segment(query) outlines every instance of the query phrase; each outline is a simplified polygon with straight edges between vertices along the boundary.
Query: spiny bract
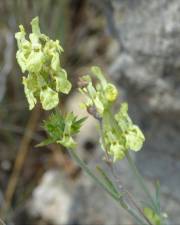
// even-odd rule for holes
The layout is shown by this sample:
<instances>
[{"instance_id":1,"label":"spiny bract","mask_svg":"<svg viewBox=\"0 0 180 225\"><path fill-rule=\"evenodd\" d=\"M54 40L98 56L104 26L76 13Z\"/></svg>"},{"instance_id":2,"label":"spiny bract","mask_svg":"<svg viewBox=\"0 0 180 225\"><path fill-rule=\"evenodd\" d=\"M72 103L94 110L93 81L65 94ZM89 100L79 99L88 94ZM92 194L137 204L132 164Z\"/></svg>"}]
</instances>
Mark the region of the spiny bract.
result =
<instances>
[{"instance_id":1,"label":"spiny bract","mask_svg":"<svg viewBox=\"0 0 180 225\"><path fill-rule=\"evenodd\" d=\"M65 115L61 115L60 113L52 113L46 121L44 121L44 125L43 126L46 131L47 132L49 137L38 145L37 144L38 147L46 145L53 143L57 143L62 145L67 148L71 148L72 149L76 147L76 143L73 138L73 136L79 132L79 130L86 118L84 118L78 119L73 113L69 113Z\"/></svg>"}]
</instances>

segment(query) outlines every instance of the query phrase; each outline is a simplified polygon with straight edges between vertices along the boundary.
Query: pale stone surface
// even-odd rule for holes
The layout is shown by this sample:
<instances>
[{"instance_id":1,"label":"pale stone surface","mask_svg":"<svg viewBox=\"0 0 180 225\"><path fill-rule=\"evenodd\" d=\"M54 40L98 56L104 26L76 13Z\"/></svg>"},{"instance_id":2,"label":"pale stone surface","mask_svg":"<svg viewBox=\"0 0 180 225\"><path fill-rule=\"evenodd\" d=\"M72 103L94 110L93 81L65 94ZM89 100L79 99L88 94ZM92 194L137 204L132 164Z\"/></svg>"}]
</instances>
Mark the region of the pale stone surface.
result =
<instances>
[{"instance_id":1,"label":"pale stone surface","mask_svg":"<svg viewBox=\"0 0 180 225\"><path fill-rule=\"evenodd\" d=\"M60 224L64 224L62 225L68 224L69 218L69 210L71 205L71 201L72 201L67 190L67 187L64 187L63 181L64 181L63 177L58 171L54 170L49 170L51 171L46 172L43 177L40 184L35 189L33 192L32 200L29 204L29 209L32 215L35 216L40 216L46 221L52 222L55 224L59 225Z\"/></svg>"}]
</instances>

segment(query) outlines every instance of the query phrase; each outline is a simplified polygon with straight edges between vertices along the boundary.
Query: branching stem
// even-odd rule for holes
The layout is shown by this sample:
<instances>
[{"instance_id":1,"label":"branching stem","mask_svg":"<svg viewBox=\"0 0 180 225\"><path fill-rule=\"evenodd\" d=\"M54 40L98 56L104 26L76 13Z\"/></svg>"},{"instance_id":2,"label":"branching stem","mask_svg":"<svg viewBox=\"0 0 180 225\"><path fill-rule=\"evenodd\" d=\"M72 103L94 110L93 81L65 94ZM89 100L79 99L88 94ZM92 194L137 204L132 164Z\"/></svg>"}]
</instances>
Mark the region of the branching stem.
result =
<instances>
[{"instance_id":1,"label":"branching stem","mask_svg":"<svg viewBox=\"0 0 180 225\"><path fill-rule=\"evenodd\" d=\"M137 222L142 225L146 225L135 211L127 205L127 203L123 200L122 196L114 194L106 185L104 182L103 182L97 177L92 172L88 167L79 157L74 150L69 150L69 152L71 156L75 161L90 177L111 196L114 200L120 204L122 208L123 208L127 211L128 211L130 215L134 217Z\"/></svg>"}]
</instances>

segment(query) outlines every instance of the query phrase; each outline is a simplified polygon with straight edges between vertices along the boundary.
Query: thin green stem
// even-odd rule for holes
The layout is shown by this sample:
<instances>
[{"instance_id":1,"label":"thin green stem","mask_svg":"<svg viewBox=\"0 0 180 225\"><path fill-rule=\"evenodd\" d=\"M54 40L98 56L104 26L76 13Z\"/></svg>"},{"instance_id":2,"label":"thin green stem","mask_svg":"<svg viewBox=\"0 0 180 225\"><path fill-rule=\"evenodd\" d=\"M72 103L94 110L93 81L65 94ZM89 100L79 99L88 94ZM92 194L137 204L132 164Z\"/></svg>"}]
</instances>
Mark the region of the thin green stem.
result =
<instances>
[{"instance_id":1,"label":"thin green stem","mask_svg":"<svg viewBox=\"0 0 180 225\"><path fill-rule=\"evenodd\" d=\"M113 199L117 201L118 199L119 201L119 196L116 195L109 190L110 189L106 187L105 184L96 177L87 166L78 156L75 151L71 149L70 151L69 149L69 152L71 156L78 164L93 180L107 192L108 192L108 193Z\"/></svg>"},{"instance_id":2,"label":"thin green stem","mask_svg":"<svg viewBox=\"0 0 180 225\"><path fill-rule=\"evenodd\" d=\"M74 150L69 150L69 152L71 156L76 162L91 178L101 187L115 200L120 204L122 208L123 208L127 211L128 211L130 215L134 217L136 221L137 222L142 225L145 225L144 221L140 218L138 214L125 203L122 197L122 196L117 195L110 190L106 185L105 183L100 180L100 179L95 176L87 166L79 157Z\"/></svg>"},{"instance_id":3,"label":"thin green stem","mask_svg":"<svg viewBox=\"0 0 180 225\"><path fill-rule=\"evenodd\" d=\"M126 154L126 155L128 163L131 169L139 184L142 188L148 199L150 200L153 207L153 209L154 207L156 211L157 209L156 203L155 203L153 198L150 193L147 187L144 182L143 178L140 174L136 166L129 153L128 151Z\"/></svg>"},{"instance_id":4,"label":"thin green stem","mask_svg":"<svg viewBox=\"0 0 180 225\"><path fill-rule=\"evenodd\" d=\"M149 225L153 225L151 222L146 216L143 211L138 205L135 200L132 194L128 191L126 191L127 194L131 201L138 210L139 212L142 216L147 222Z\"/></svg>"},{"instance_id":5,"label":"thin green stem","mask_svg":"<svg viewBox=\"0 0 180 225\"><path fill-rule=\"evenodd\" d=\"M136 222L137 222L142 225L146 225L146 222L145 224L143 220L142 222L142 218L141 220L138 215L136 214L138 213L134 213L136 212L125 203L125 204L124 203L124 202L119 203L121 204L122 207L122 203L124 205L127 207L125 208L123 207L125 209L129 212L129 214L135 218Z\"/></svg>"},{"instance_id":6,"label":"thin green stem","mask_svg":"<svg viewBox=\"0 0 180 225\"><path fill-rule=\"evenodd\" d=\"M138 205L136 202L136 201L133 195L127 190L125 190L125 192L129 198L130 200L141 215L149 225L152 225L151 221L147 218L143 211ZM114 171L113 166L110 164L107 165L110 167L110 168L113 175L117 182L118 182L119 179L118 178L115 174Z\"/></svg>"}]
</instances>

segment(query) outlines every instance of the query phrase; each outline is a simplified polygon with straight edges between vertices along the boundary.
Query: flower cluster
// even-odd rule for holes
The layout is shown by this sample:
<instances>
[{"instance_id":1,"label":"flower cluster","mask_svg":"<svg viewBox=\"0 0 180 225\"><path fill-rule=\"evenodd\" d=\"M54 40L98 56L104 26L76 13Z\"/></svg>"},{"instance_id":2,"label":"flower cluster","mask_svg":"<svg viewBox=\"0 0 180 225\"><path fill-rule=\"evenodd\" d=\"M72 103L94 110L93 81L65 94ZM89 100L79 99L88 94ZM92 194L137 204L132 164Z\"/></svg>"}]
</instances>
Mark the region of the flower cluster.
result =
<instances>
[{"instance_id":1,"label":"flower cluster","mask_svg":"<svg viewBox=\"0 0 180 225\"><path fill-rule=\"evenodd\" d=\"M100 116L101 117L102 117L105 110L110 107L110 106L117 98L118 92L116 88L113 84L107 82L100 68L95 66L91 68L91 70L93 74L98 80L99 81L96 86L93 85L91 77L88 75L82 77L81 80L81 84L83 84L83 87L79 89L81 93L85 94L87 98L86 104L85 105L87 108L93 106L95 106L97 111Z\"/></svg>"},{"instance_id":2,"label":"flower cluster","mask_svg":"<svg viewBox=\"0 0 180 225\"><path fill-rule=\"evenodd\" d=\"M112 116L109 112L105 113L103 121L103 136L105 148L106 148L109 155L113 156L114 160L120 160L124 158L127 151L130 150L135 151L139 151L142 147L145 138L142 132L138 126L133 124L133 123L128 114L128 107L127 103L122 103L119 112Z\"/></svg>"},{"instance_id":3,"label":"flower cluster","mask_svg":"<svg viewBox=\"0 0 180 225\"><path fill-rule=\"evenodd\" d=\"M112 103L116 100L118 93L116 87L112 84L107 82L100 68L96 67L92 67L92 71L94 75L95 75L99 82L95 85L93 85L91 77L89 75L82 77L81 82L84 85L80 89L81 92L85 94L87 98L86 107L94 107L100 116L102 125L102 132L101 143L102 147L109 155L113 157L114 161L123 159L125 155L128 150L139 151L141 148L145 139L143 134L138 126L134 125L128 114L128 107L127 103L122 103L119 112L113 115L111 111Z\"/></svg>"},{"instance_id":4,"label":"flower cluster","mask_svg":"<svg viewBox=\"0 0 180 225\"><path fill-rule=\"evenodd\" d=\"M68 80L66 71L61 67L60 62L59 56L63 51L58 40L54 41L50 39L45 35L40 32L38 16L31 21L32 28L32 32L29 36L29 40L26 39L26 33L24 28L21 24L19 27L20 31L15 34L15 38L17 39L18 49L16 56L18 63L20 66L23 73L26 72L28 73L27 77L23 76L23 81L25 93L28 101L30 110L33 109L39 99L41 103L44 110L49 110L57 106L59 102L59 98L58 93L61 92L65 94L68 94L71 88L71 84Z\"/></svg>"}]
</instances>

